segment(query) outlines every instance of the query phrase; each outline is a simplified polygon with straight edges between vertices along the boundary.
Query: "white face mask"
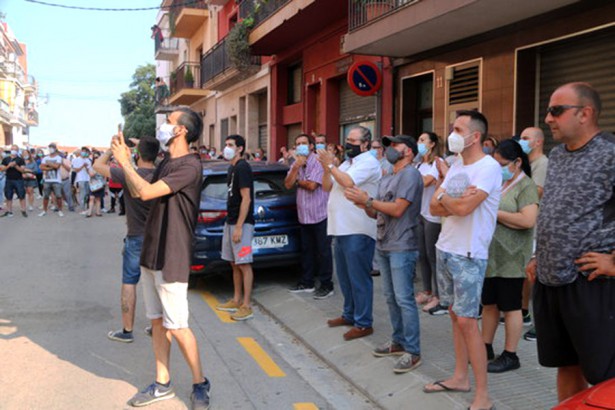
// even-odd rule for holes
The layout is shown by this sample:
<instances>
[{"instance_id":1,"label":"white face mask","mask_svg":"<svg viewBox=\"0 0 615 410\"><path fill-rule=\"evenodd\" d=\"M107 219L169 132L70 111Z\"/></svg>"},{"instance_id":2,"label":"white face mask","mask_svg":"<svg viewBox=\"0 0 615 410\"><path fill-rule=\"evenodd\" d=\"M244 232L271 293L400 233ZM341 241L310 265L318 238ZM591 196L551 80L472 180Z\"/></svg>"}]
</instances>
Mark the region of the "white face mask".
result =
<instances>
[{"instance_id":1,"label":"white face mask","mask_svg":"<svg viewBox=\"0 0 615 410\"><path fill-rule=\"evenodd\" d=\"M163 151L168 151L168 145L175 136L174 132L176 125L165 123L159 127L156 138L160 143L160 145Z\"/></svg>"},{"instance_id":2,"label":"white face mask","mask_svg":"<svg viewBox=\"0 0 615 410\"><path fill-rule=\"evenodd\" d=\"M51 154L52 154L56 153L56 149L54 148L49 148L50 155Z\"/></svg>"},{"instance_id":3,"label":"white face mask","mask_svg":"<svg viewBox=\"0 0 615 410\"><path fill-rule=\"evenodd\" d=\"M464 137L461 135L454 131L449 135L447 142L449 150L454 153L457 154L461 153L467 146L465 144L465 139L470 136Z\"/></svg>"},{"instance_id":4,"label":"white face mask","mask_svg":"<svg viewBox=\"0 0 615 410\"><path fill-rule=\"evenodd\" d=\"M11 155L16 156L18 155L18 151L16 150L11 150L10 153L11 151Z\"/></svg>"},{"instance_id":5,"label":"white face mask","mask_svg":"<svg viewBox=\"0 0 615 410\"><path fill-rule=\"evenodd\" d=\"M223 155L224 159L228 160L228 161L232 160L235 156L235 149L227 146L228 147L225 147L223 151Z\"/></svg>"}]
</instances>

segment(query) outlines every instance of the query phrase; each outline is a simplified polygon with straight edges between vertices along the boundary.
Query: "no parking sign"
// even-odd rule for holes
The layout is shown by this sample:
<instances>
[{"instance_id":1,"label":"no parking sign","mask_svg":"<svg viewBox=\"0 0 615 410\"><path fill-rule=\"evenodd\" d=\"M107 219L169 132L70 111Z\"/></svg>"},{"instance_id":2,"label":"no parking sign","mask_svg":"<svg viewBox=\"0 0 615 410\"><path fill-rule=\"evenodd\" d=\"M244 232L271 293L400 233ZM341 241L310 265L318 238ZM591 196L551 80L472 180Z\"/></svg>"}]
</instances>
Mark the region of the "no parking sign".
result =
<instances>
[{"instance_id":1,"label":"no parking sign","mask_svg":"<svg viewBox=\"0 0 615 410\"><path fill-rule=\"evenodd\" d=\"M370 96L376 93L380 89L382 82L382 74L379 68L374 63L367 61L362 61L356 62L349 68L347 75L347 81L351 89L357 94L361 96Z\"/></svg>"}]
</instances>

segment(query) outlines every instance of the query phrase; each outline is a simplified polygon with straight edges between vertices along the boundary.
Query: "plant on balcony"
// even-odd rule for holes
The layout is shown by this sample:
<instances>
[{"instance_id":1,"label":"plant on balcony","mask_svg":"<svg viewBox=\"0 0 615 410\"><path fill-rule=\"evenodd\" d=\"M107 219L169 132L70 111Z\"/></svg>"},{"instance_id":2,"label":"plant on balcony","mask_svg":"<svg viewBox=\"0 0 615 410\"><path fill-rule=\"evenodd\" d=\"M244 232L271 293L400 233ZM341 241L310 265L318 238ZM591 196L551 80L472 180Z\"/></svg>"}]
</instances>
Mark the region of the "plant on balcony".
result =
<instances>
[{"instance_id":1,"label":"plant on balcony","mask_svg":"<svg viewBox=\"0 0 615 410\"><path fill-rule=\"evenodd\" d=\"M249 43L248 41L249 29L253 24L253 17L248 17L241 22L235 25L229 32L226 38L226 45L230 61L233 66L240 71L246 70L251 64L251 55Z\"/></svg>"},{"instance_id":2,"label":"plant on balcony","mask_svg":"<svg viewBox=\"0 0 615 410\"><path fill-rule=\"evenodd\" d=\"M186 66L186 71L184 77L184 81L187 88L193 88L194 84L194 77L192 71L192 67L188 66Z\"/></svg>"}]
</instances>

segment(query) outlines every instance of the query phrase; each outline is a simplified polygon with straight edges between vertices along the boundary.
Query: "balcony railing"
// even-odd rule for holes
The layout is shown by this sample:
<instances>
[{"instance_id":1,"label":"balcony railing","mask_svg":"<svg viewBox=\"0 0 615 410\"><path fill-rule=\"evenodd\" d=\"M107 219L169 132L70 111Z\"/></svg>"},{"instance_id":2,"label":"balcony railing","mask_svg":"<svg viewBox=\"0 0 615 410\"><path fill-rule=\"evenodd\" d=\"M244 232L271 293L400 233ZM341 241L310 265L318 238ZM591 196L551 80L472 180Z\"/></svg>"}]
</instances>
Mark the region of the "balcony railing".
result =
<instances>
[{"instance_id":1,"label":"balcony railing","mask_svg":"<svg viewBox=\"0 0 615 410\"><path fill-rule=\"evenodd\" d=\"M184 62L175 70L171 76L170 85L170 91L171 95L172 95L183 89L190 88L200 89L202 84L201 79L201 75L200 64L196 62ZM186 75L189 70L192 74L193 80L191 84L186 78Z\"/></svg>"},{"instance_id":2,"label":"balcony railing","mask_svg":"<svg viewBox=\"0 0 615 410\"><path fill-rule=\"evenodd\" d=\"M28 111L27 116L27 124L31 126L38 126L39 122L39 119L38 112L35 110L32 109Z\"/></svg>"},{"instance_id":3,"label":"balcony railing","mask_svg":"<svg viewBox=\"0 0 615 410\"><path fill-rule=\"evenodd\" d=\"M205 0L196 0L192 3L188 5L182 5L189 1L183 0L174 0L171 2L171 6L169 10L169 20L171 31L174 31L177 17L180 15L183 9L208 9L208 5Z\"/></svg>"},{"instance_id":4,"label":"balcony railing","mask_svg":"<svg viewBox=\"0 0 615 410\"><path fill-rule=\"evenodd\" d=\"M202 83L205 84L228 69L234 67L230 60L226 44L226 38L212 47L203 57L201 63L201 73ZM251 65L260 65L260 56L251 56Z\"/></svg>"},{"instance_id":5,"label":"balcony railing","mask_svg":"<svg viewBox=\"0 0 615 410\"><path fill-rule=\"evenodd\" d=\"M265 3L258 0L243 0L239 5L239 17L242 19L253 18L253 27L256 27L283 6L293 0L269 0Z\"/></svg>"},{"instance_id":6,"label":"balcony railing","mask_svg":"<svg viewBox=\"0 0 615 410\"><path fill-rule=\"evenodd\" d=\"M4 100L2 99L0 99L0 116L1 116L7 119L10 118L11 115L10 108L9 104Z\"/></svg>"},{"instance_id":7,"label":"balcony railing","mask_svg":"<svg viewBox=\"0 0 615 410\"><path fill-rule=\"evenodd\" d=\"M174 38L169 36L162 39L158 36L155 36L155 53L169 51L179 51L179 38Z\"/></svg>"},{"instance_id":8,"label":"balcony railing","mask_svg":"<svg viewBox=\"0 0 615 410\"><path fill-rule=\"evenodd\" d=\"M349 9L348 16L348 21L349 31L352 31L361 27L371 21L394 12L398 9L419 1L417 0L348 0Z\"/></svg>"}]
</instances>

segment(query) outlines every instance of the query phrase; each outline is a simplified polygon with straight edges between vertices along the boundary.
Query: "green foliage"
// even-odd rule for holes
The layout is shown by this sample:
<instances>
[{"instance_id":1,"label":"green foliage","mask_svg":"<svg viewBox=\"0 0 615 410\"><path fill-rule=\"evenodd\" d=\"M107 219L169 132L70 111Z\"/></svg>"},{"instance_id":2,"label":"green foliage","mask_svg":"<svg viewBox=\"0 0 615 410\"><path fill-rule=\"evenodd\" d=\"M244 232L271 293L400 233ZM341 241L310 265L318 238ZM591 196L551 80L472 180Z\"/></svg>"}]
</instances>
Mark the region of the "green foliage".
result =
<instances>
[{"instance_id":1,"label":"green foliage","mask_svg":"<svg viewBox=\"0 0 615 410\"><path fill-rule=\"evenodd\" d=\"M192 71L193 69L194 68L190 66L186 66L185 69L186 70L185 72L184 81L187 83L194 83L194 79Z\"/></svg>"},{"instance_id":2,"label":"green foliage","mask_svg":"<svg viewBox=\"0 0 615 410\"><path fill-rule=\"evenodd\" d=\"M248 40L249 28L247 24L242 22L242 24L236 24L229 32L226 38L226 45L231 64L240 71L244 70L250 66L251 62L251 54Z\"/></svg>"},{"instance_id":3,"label":"green foliage","mask_svg":"<svg viewBox=\"0 0 615 410\"><path fill-rule=\"evenodd\" d=\"M155 67L152 63L146 65L137 67L133 76L129 91L122 93L119 100L121 107L121 113L124 118L124 135L128 138L139 138L143 136L155 136L156 123L154 110L155 106Z\"/></svg>"}]
</instances>

